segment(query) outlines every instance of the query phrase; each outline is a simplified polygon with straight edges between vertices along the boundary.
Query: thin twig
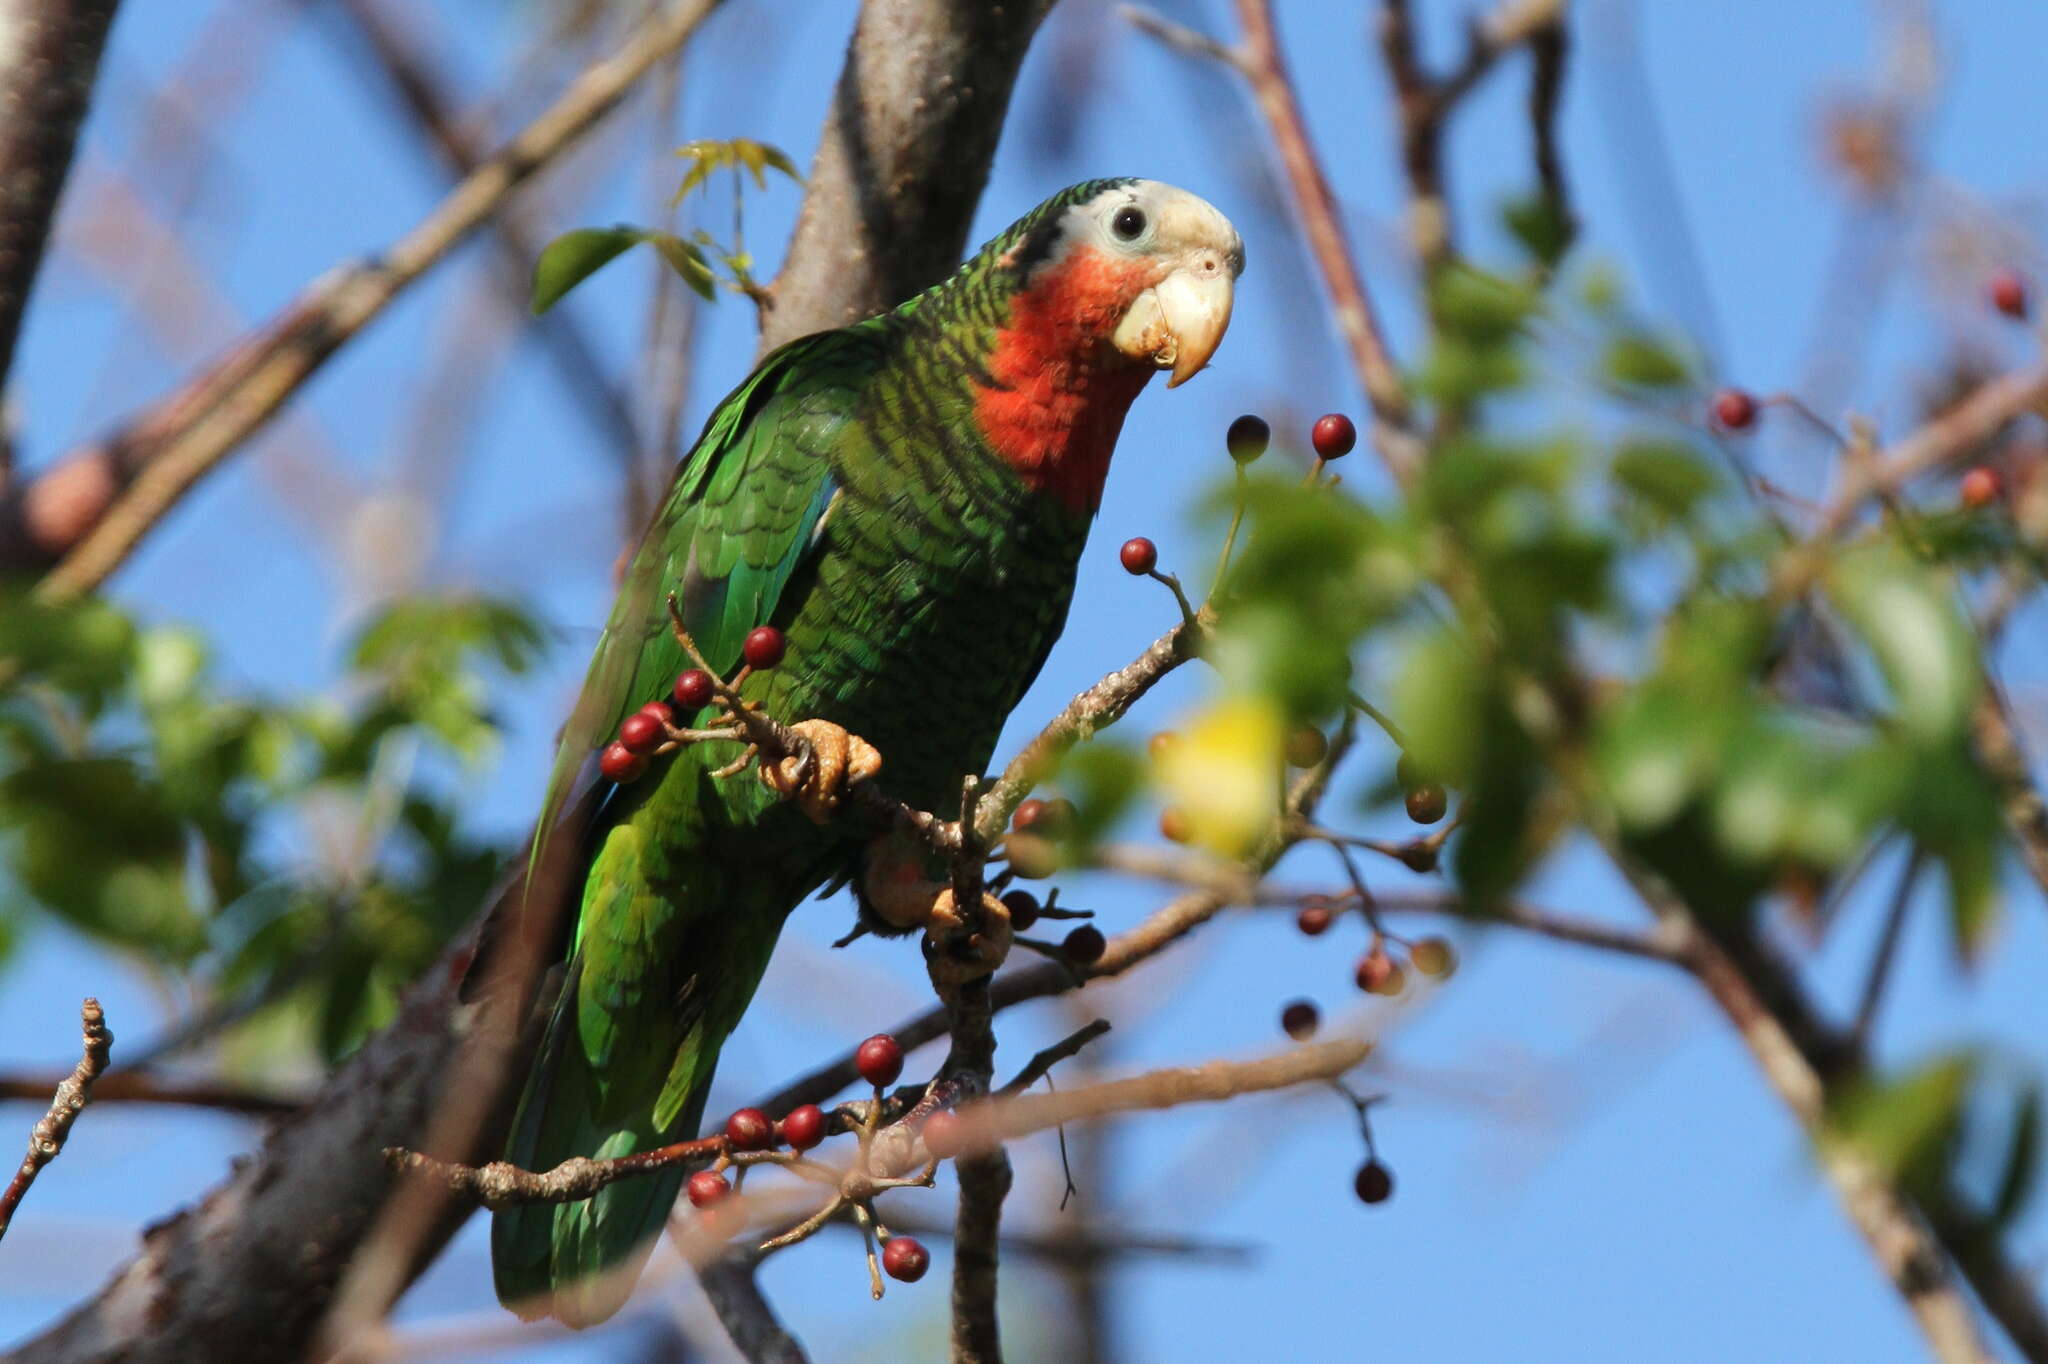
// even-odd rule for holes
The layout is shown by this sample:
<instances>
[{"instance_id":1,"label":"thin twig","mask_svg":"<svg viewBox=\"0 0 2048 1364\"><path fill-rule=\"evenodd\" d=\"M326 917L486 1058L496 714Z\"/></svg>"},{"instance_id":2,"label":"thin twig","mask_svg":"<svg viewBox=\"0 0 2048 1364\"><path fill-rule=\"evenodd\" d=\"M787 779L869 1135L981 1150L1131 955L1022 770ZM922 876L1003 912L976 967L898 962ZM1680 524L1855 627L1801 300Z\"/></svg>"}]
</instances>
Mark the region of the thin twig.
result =
<instances>
[{"instance_id":1,"label":"thin twig","mask_svg":"<svg viewBox=\"0 0 2048 1364\"><path fill-rule=\"evenodd\" d=\"M1012 1096L1023 1092L1049 1073L1058 1062L1075 1057L1085 1046L1111 1031L1111 1023L1097 1018L1060 1041L1037 1052L1019 1073L997 1091L998 1097Z\"/></svg>"},{"instance_id":2,"label":"thin twig","mask_svg":"<svg viewBox=\"0 0 2048 1364\"><path fill-rule=\"evenodd\" d=\"M1882 933L1860 999L1853 1034L1859 1045L1867 1045L1896 954L1913 891L1918 880L1924 858L1923 850L1915 845L1900 875L1887 910Z\"/></svg>"},{"instance_id":3,"label":"thin twig","mask_svg":"<svg viewBox=\"0 0 2048 1364\"><path fill-rule=\"evenodd\" d=\"M130 1103L215 1109L255 1117L274 1117L296 1110L304 1101L303 1096L271 1092L205 1079L181 1079L138 1069L125 1062L122 1068L98 1080L91 1098L98 1103ZM0 1100L38 1099L51 1093L55 1080L31 1076L0 1076Z\"/></svg>"},{"instance_id":4,"label":"thin twig","mask_svg":"<svg viewBox=\"0 0 2048 1364\"><path fill-rule=\"evenodd\" d=\"M1306 123L1281 52L1268 0L1237 0L1236 9L1243 32L1240 64L1279 153L1310 249L1320 270L1359 379L1374 413L1375 442L1393 473L1405 479L1414 473L1422 455L1409 430L1409 400L1348 242L1337 201L1310 142Z\"/></svg>"},{"instance_id":5,"label":"thin twig","mask_svg":"<svg viewBox=\"0 0 2048 1364\"><path fill-rule=\"evenodd\" d=\"M1128 22L1177 50L1221 62L1245 79L1279 152L1309 249L1322 275L1355 370L1374 415L1373 442L1392 471L1405 480L1420 464L1423 450L1411 429L1409 400L1348 243L1337 202L1309 140L1305 122L1277 42L1267 0L1238 0L1237 8L1244 37L1238 46L1227 45L1131 4L1119 11Z\"/></svg>"},{"instance_id":6,"label":"thin twig","mask_svg":"<svg viewBox=\"0 0 2048 1364\"><path fill-rule=\"evenodd\" d=\"M74 1122L91 1098L94 1084L109 1063L113 1035L105 1024L103 1011L97 999L88 996L81 1005L82 1056L72 1073L57 1086L48 1110L32 1129L26 1155L4 1191L0 1191L0 1237L4 1237L14 1213L42 1169L60 1154Z\"/></svg>"},{"instance_id":7,"label":"thin twig","mask_svg":"<svg viewBox=\"0 0 2048 1364\"><path fill-rule=\"evenodd\" d=\"M640 437L627 399L607 373L593 341L578 324L572 310L557 307L536 320L527 318L526 302L531 271L545 243L540 231L515 200L489 222L501 286L493 292L501 304L532 326L573 400L581 404L619 463L622 474L623 534L630 537L645 524L649 510L645 482L638 475ZM482 162L486 151L458 114L448 84L429 54L381 0L338 0L334 7L355 32L372 61L345 63L389 89L438 160L456 177L471 175Z\"/></svg>"},{"instance_id":8,"label":"thin twig","mask_svg":"<svg viewBox=\"0 0 2048 1364\"><path fill-rule=\"evenodd\" d=\"M71 456L36 483L66 475L68 466L96 468L116 497L44 579L37 590L46 600L74 597L98 587L188 490L265 424L335 352L502 207L515 189L560 156L622 102L640 76L678 49L715 6L717 0L679 0L642 23L615 55L584 72L557 101L466 177L418 225L374 260L333 270L211 368L98 444ZM5 519L24 514L21 507L0 507ZM30 538L29 556L49 552ZM36 484L24 496L32 503Z\"/></svg>"}]
</instances>

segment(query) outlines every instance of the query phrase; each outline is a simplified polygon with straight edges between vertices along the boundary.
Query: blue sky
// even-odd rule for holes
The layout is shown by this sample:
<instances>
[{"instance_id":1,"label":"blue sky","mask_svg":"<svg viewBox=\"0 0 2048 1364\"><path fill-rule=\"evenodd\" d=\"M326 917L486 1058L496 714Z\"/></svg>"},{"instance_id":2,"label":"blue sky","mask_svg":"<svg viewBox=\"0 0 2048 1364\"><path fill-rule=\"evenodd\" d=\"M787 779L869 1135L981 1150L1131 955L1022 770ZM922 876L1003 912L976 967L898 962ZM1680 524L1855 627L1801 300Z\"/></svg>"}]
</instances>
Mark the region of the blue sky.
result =
<instances>
[{"instance_id":1,"label":"blue sky","mask_svg":"<svg viewBox=\"0 0 2048 1364\"><path fill-rule=\"evenodd\" d=\"M1302 993L1389 1026L1376 1131L1399 1191L1376 1211L1350 1197L1360 1143L1342 1102L1322 1094L1137 1120L1109 1138L1117 1226L1252 1245L1252 1259L1224 1264L1139 1263L1114 1279L1122 1358L1499 1360L1920 1359L1920 1336L1811 1168L1796 1129L1719 1018L1684 980L1652 966L1504 935L1463 938L1464 967L1443 989L1398 1009L1359 1005L1347 981L1356 938L1302 939L1276 917L1223 920L1129 983L1090 987L1077 1006L1116 1023L1104 1065L1172 1064L1274 1047L1279 1004ZM1867 84L1884 59L1879 6L1591 2L1583 6L1561 130L1589 258L1613 261L1657 312L1699 335L1725 375L1760 390L1793 387L1829 329L1817 311L1842 209L1814 131L1829 97ZM1241 410L1296 417L1362 405L1333 331L1304 288L1300 242L1247 188L1267 154L1232 83L1125 31L1099 6L1068 0L1028 63L976 232L977 241L1072 179L1133 172L1189 186L1236 218L1249 248L1235 325L1212 370L1182 390L1148 390L1128 424L1066 635L1005 739L1007 752L1066 696L1123 661L1172 618L1170 601L1114 565L1120 540L1148 533L1170 568L1211 562L1191 504L1223 466L1221 430ZM390 241L433 203L442 180L346 68L322 23L292 23L276 44L195 49L216 15L269 8L243 4L125 7L89 138L95 157L126 163L150 122L137 97L181 69L248 83L247 98L204 134L219 154L193 205L188 245L244 322L270 314L317 272ZM473 246L385 317L307 390L293 431L279 429L185 504L113 586L149 618L195 622L217 637L228 677L278 691L327 682L367 579L340 569L278 490L294 450L383 493L345 532L371 544L409 508L392 477L477 253ZM537 602L562 640L543 676L508 693L504 762L465 796L478 828L517 829L537 803L550 737L596 635L616 546L613 469L534 345L490 381L485 416L456 451L445 527L421 551L431 583L518 592ZM128 1252L139 1227L209 1186L256 1133L221 1115L89 1111L0 1248L0 1342L22 1336L94 1287ZM2048 176L2037 89L2048 10L1961 4L1939 16L1948 71L1921 151L1951 212L2010 210L2023 225ZM914 952L871 941L828 955L849 916L837 902L797 913L758 1002L727 1051L715 1111L912 1012L926 993ZM1417 324L1398 245L1400 197L1387 92L1357 5L1282 2L1282 30L1364 265L1401 346ZM758 136L807 163L855 6L733 1L701 35L686 69L680 137ZM45 458L164 389L222 337L135 341L94 276L61 263L42 282L16 374L29 459ZM1892 1063L1968 1038L2045 1059L2034 964L2048 951L2048 914L2018 883L1998 942L1969 980L1953 967L1931 896L1914 919L1877 1048ZM772 1262L764 1283L818 1359L901 1358L941 1329L946 1267L872 1305L852 1239L828 1235ZM14 960L0 991L0 1065L48 1067L69 1057L78 995L99 993L121 1039L148 1037L165 1003L80 943L46 932ZM1527 184L1520 65L1497 77L1461 116L1447 150L1476 247L1496 246L1487 207ZM1854 404L1894 431L1913 411L1912 379L1958 320L1906 274L1884 300ZM602 166L572 162L542 213L550 231L646 216L648 177L670 173L649 141ZM477 95L490 89L528 32L492 0L439 0L418 10ZM1643 123L1613 29L1630 16L1702 287L1690 287L1673 223L1644 217ZM634 260L600 277L570 303L621 374L636 374L648 264ZM474 1224L401 1308L412 1326L490 1310L486 1250ZM688 430L749 365L752 318L730 301L702 317ZM1564 910L1627 919L1631 907L1595 859L1568 855L1545 872L1535 897ZM1833 1005L1854 999L1878 906L1859 902L1818 959L1819 992ZM1019 1146L1018 1225L1057 1227L1056 1157L1047 1138ZM1051 146L1054 60L1092 48L1097 79L1066 146ZM1003 1053L1018 1061L1080 1016L1045 1004L1004 1018ZM784 185L750 202L749 242L772 266L797 204ZM1111 929L1130 925L1158 899L1140 886L1077 884ZM1052 1290L1019 1272L1005 1299L1020 1359ZM2039 648L2006 659L2023 721L2041 714ZM1199 693L1191 674L1148 698L1137 722L1166 725ZM1438 62L1454 52L1456 6L1420 0ZM2022 1263L2048 1253L2048 1217L2037 1211L2013 1247ZM604 1359L602 1342L549 1342L532 1359ZM2009 363L2024 354L2017 330L1982 327L1980 340ZM33 1120L28 1106L0 1106L0 1142ZM1308 850L1287 866L1290 879L1329 876ZM951 1201L937 1193L910 1207L943 1219ZM1795 481L1801 448L1773 448ZM1218 24L1222 5L1174 13Z\"/></svg>"}]
</instances>

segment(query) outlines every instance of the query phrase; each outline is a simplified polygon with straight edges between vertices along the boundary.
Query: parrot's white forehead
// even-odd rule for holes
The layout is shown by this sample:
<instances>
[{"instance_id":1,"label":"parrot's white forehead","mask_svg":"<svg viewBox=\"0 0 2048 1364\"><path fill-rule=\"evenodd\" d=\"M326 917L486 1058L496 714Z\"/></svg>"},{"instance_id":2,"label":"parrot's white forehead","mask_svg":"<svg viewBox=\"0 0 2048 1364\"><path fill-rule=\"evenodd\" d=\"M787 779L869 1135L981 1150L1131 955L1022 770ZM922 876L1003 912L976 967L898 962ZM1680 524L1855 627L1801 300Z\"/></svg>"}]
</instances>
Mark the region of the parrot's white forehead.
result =
<instances>
[{"instance_id":1,"label":"parrot's white forehead","mask_svg":"<svg viewBox=\"0 0 2048 1364\"><path fill-rule=\"evenodd\" d=\"M1181 188L1160 181L1140 179L1114 186L1067 210L1062 219L1062 235L1069 244L1090 243L1128 253L1177 255L1192 251L1213 250L1226 256L1234 275L1242 272L1244 261L1243 241L1227 217L1209 202Z\"/></svg>"}]
</instances>

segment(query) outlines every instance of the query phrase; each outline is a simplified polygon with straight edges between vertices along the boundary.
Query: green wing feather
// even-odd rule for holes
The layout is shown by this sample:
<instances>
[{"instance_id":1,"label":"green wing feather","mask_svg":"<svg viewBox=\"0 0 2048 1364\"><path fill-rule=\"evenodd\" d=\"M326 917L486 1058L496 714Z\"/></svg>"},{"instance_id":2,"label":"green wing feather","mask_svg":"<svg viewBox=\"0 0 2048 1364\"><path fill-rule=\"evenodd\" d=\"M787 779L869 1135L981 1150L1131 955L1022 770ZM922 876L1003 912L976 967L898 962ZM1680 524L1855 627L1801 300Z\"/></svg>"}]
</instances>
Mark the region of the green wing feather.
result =
<instances>
[{"instance_id":1,"label":"green wing feather","mask_svg":"<svg viewBox=\"0 0 2048 1364\"><path fill-rule=\"evenodd\" d=\"M825 452L839 426L851 418L856 386L879 358L871 337L858 328L800 338L774 352L718 406L679 471L631 562L575 708L563 732L535 840L534 863L581 769L635 709L666 694L688 662L669 625L667 595L677 592L686 624L710 664L725 674L737 665L746 633L774 618L782 591L814 541L836 487Z\"/></svg>"}]
</instances>

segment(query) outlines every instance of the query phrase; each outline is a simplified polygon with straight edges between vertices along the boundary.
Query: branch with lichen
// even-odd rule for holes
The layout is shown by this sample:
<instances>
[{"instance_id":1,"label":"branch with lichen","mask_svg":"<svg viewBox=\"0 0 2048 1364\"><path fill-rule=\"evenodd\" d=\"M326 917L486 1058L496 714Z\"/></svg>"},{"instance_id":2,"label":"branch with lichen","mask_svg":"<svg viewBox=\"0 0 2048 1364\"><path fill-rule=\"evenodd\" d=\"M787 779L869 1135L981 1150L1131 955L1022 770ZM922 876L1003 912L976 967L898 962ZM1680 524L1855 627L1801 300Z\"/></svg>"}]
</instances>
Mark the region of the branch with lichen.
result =
<instances>
[{"instance_id":1,"label":"branch with lichen","mask_svg":"<svg viewBox=\"0 0 2048 1364\"><path fill-rule=\"evenodd\" d=\"M0 1237L4 1237L17 1208L43 1169L61 1153L74 1123L91 1098L94 1084L109 1064L113 1035L105 1024L104 1013L97 999L88 996L81 1005L82 1055L71 1074L58 1084L46 1114L32 1128L26 1155L0 1197Z\"/></svg>"}]
</instances>

